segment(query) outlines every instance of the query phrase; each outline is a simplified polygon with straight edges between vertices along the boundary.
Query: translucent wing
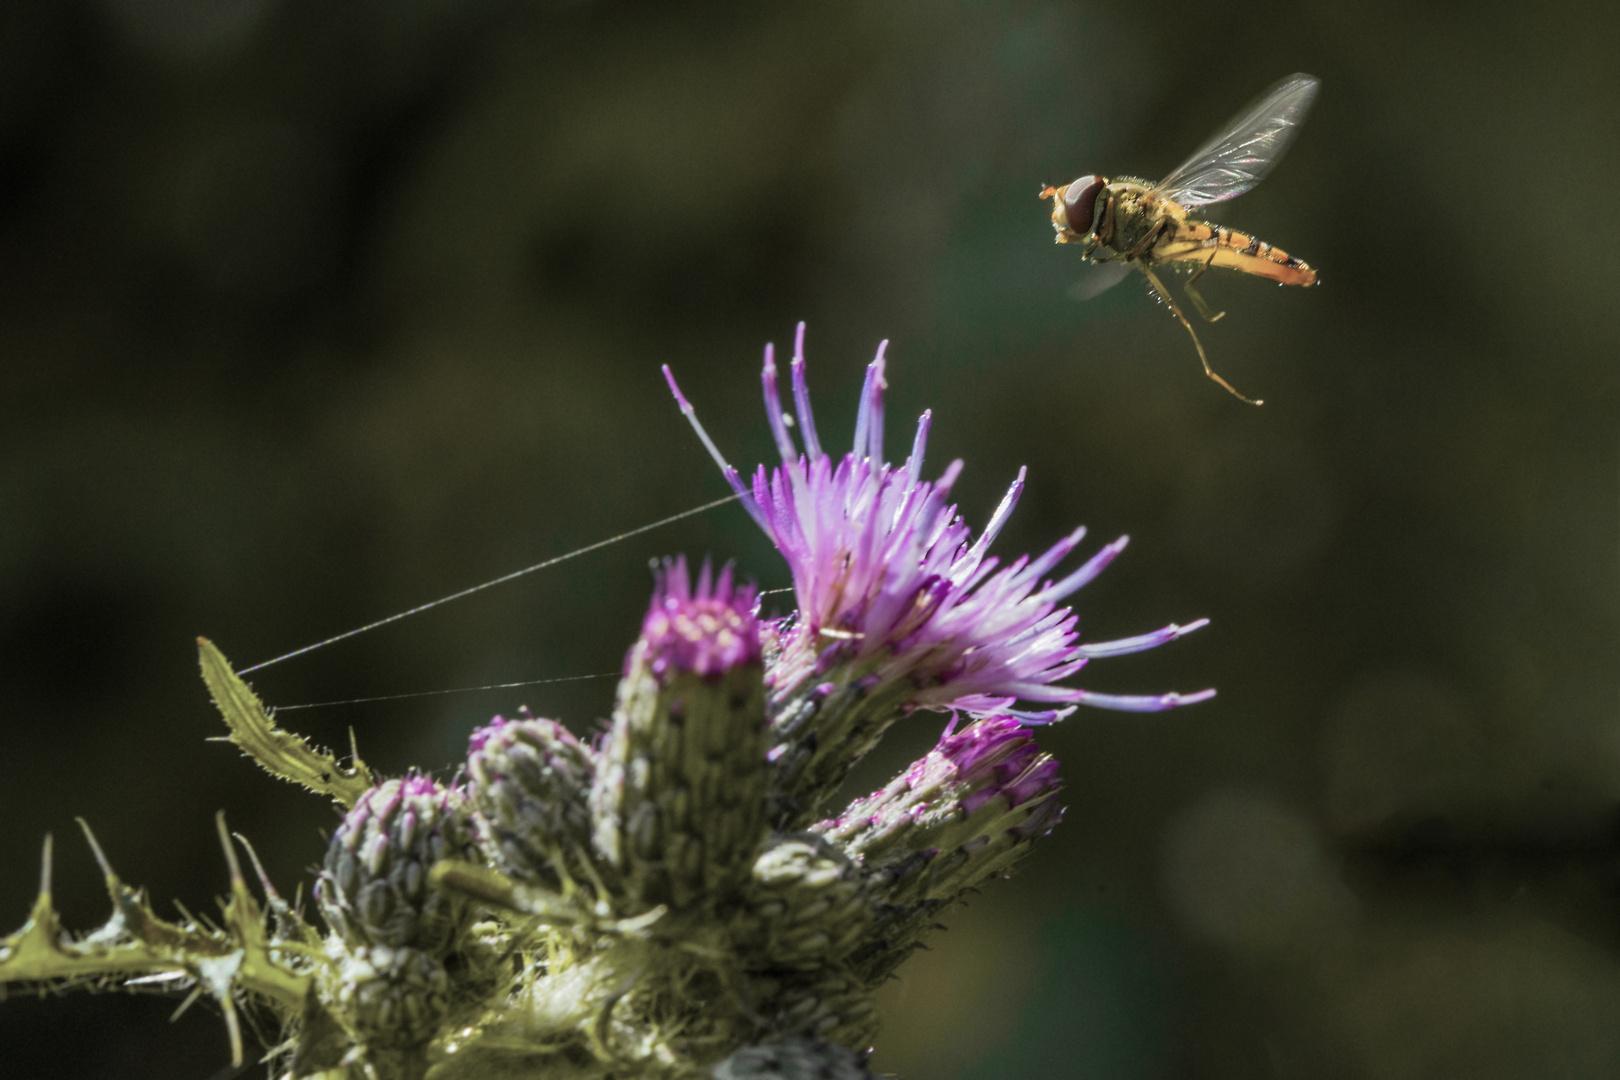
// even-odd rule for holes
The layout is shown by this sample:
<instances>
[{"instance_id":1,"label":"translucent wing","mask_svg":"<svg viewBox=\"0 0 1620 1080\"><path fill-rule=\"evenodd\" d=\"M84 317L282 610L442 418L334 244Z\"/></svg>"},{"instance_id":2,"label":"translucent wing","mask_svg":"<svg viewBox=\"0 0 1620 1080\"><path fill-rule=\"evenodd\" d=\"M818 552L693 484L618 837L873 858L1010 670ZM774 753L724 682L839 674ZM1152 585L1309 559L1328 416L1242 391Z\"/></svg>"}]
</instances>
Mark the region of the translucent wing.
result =
<instances>
[{"instance_id":1,"label":"translucent wing","mask_svg":"<svg viewBox=\"0 0 1620 1080\"><path fill-rule=\"evenodd\" d=\"M1131 265L1124 262L1086 263L1086 272L1067 290L1067 295L1073 300L1086 301L1095 298L1125 279L1131 273Z\"/></svg>"},{"instance_id":2,"label":"translucent wing","mask_svg":"<svg viewBox=\"0 0 1620 1080\"><path fill-rule=\"evenodd\" d=\"M1285 154L1305 118L1319 86L1319 80L1309 74L1298 73L1281 80L1200 147L1157 186L1160 192L1183 206L1192 207L1222 201L1240 195L1255 186Z\"/></svg>"}]
</instances>

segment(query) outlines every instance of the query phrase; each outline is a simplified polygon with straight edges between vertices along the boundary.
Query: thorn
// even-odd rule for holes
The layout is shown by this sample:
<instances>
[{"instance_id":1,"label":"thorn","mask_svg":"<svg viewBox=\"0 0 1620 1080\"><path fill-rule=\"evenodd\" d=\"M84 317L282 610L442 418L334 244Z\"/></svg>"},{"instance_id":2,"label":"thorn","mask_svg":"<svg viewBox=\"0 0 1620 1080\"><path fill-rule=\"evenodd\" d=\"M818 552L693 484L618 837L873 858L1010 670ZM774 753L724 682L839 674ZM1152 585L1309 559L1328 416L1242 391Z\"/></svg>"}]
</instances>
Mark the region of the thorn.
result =
<instances>
[{"instance_id":1,"label":"thorn","mask_svg":"<svg viewBox=\"0 0 1620 1080\"><path fill-rule=\"evenodd\" d=\"M239 833L230 834L242 845L249 855L257 876L268 899L279 903L280 898L273 885L267 875L255 850L246 837Z\"/></svg>"},{"instance_id":2,"label":"thorn","mask_svg":"<svg viewBox=\"0 0 1620 1080\"><path fill-rule=\"evenodd\" d=\"M52 887L53 853L53 839L52 834L46 833L44 838L42 858L41 879L39 894L41 898L49 898Z\"/></svg>"},{"instance_id":3,"label":"thorn","mask_svg":"<svg viewBox=\"0 0 1620 1080\"><path fill-rule=\"evenodd\" d=\"M112 868L86 820L81 817L75 817L76 821L80 826L91 849L95 858L103 872L108 884L109 890L116 891L116 886L122 883Z\"/></svg>"},{"instance_id":4,"label":"thorn","mask_svg":"<svg viewBox=\"0 0 1620 1080\"><path fill-rule=\"evenodd\" d=\"M203 987L199 984L180 1004L169 1017L169 1023L176 1023L187 1010L199 999L203 992Z\"/></svg>"},{"instance_id":5,"label":"thorn","mask_svg":"<svg viewBox=\"0 0 1620 1080\"><path fill-rule=\"evenodd\" d=\"M231 1048L231 1061L234 1066L242 1066L244 1059L244 1052L241 1031L234 1002L227 992L220 1002L228 1031Z\"/></svg>"},{"instance_id":6,"label":"thorn","mask_svg":"<svg viewBox=\"0 0 1620 1080\"><path fill-rule=\"evenodd\" d=\"M239 861L232 845L230 836L225 821L225 815L223 810L216 813L216 825L219 837L229 869L233 891L246 888Z\"/></svg>"}]
</instances>

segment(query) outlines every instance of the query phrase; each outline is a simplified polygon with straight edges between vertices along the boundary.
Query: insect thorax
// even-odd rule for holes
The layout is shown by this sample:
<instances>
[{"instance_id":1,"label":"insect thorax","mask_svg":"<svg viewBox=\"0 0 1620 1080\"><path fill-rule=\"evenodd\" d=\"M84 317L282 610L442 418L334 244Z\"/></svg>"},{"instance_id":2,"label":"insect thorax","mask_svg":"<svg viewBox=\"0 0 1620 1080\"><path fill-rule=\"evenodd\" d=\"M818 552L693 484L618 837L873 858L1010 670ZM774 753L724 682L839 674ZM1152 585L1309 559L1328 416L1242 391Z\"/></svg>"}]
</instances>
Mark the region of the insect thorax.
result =
<instances>
[{"instance_id":1,"label":"insect thorax","mask_svg":"<svg viewBox=\"0 0 1620 1080\"><path fill-rule=\"evenodd\" d=\"M1122 178L1108 185L1106 197L1112 201L1112 231L1108 230L1108 213L1098 227L1109 235L1098 235L1104 245L1119 253L1127 253L1134 249L1163 217L1170 216L1173 222L1186 215L1176 204L1155 195L1147 182L1132 178Z\"/></svg>"}]
</instances>

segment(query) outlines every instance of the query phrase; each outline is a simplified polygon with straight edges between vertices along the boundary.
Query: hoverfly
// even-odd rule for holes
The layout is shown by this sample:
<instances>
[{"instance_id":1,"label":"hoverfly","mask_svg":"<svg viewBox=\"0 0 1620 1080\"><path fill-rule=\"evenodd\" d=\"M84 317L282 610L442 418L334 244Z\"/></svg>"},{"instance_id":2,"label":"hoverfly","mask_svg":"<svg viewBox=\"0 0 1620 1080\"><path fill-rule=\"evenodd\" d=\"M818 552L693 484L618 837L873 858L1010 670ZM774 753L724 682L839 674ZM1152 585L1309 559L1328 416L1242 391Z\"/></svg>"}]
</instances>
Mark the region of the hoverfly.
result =
<instances>
[{"instance_id":1,"label":"hoverfly","mask_svg":"<svg viewBox=\"0 0 1620 1080\"><path fill-rule=\"evenodd\" d=\"M1045 187L1040 197L1053 199L1052 220L1058 243L1083 243L1082 257L1102 265L1083 286L1086 297L1096 295L1138 269L1192 337L1206 374L1238 398L1257 406L1262 402L1244 397L1211 368L1198 335L1153 268L1163 262L1195 268L1183 287L1201 317L1213 323L1225 313L1213 311L1194 286L1210 266L1230 268L1288 285L1314 285L1318 274L1299 259L1254 237L1188 217L1188 208L1217 203L1245 193L1264 178L1290 147L1320 85L1315 77L1301 73L1284 78L1222 128L1163 180L1154 185L1128 176L1115 180L1089 174L1061 187Z\"/></svg>"}]
</instances>

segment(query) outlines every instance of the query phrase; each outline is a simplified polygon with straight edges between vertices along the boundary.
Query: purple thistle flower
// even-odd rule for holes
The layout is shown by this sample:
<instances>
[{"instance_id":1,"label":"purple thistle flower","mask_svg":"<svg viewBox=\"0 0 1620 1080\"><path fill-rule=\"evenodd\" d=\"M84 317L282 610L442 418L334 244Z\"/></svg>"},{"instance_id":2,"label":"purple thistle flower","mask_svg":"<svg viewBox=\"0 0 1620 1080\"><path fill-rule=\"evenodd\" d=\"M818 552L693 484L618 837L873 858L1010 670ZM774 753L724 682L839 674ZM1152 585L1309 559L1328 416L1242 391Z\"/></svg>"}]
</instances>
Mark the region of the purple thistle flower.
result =
<instances>
[{"instance_id":1,"label":"purple thistle flower","mask_svg":"<svg viewBox=\"0 0 1620 1080\"><path fill-rule=\"evenodd\" d=\"M728 566L715 579L706 563L694 590L685 559L665 560L641 636L628 652L610 731L597 752L590 797L595 850L619 876L631 911L667 903L679 909L721 900L745 878L767 829L766 793L770 778L761 639L751 586L735 586Z\"/></svg>"},{"instance_id":2,"label":"purple thistle flower","mask_svg":"<svg viewBox=\"0 0 1620 1080\"><path fill-rule=\"evenodd\" d=\"M1105 546L1077 569L1054 581L1047 576L1077 548L1086 530L1079 528L1037 558L1021 557L1005 567L987 551L1024 491L1023 469L977 540L946 498L962 466L956 460L933 482L920 478L931 413L921 415L909 458L898 469L882 460L886 340L866 371L852 452L835 461L822 450L812 416L805 379L801 322L791 367L792 387L804 452L797 450L779 394L773 347L767 345L762 376L767 416L783 462L773 470L759 465L750 486L720 454L665 366L665 375L681 409L751 515L790 564L799 610L794 620L775 627L776 655L768 679L774 696L780 697L801 683L846 663L859 668L872 687L907 678L916 688L911 707L1009 714L1026 723L1047 723L1066 715L1078 704L1128 711L1155 711L1206 700L1215 690L1146 696L1106 694L1060 685L1093 658L1127 654L1163 644L1206 624L1208 619L1096 645L1078 642L1076 614L1059 604L1094 578L1125 548L1126 536ZM1020 701L1060 706L1056 710L1018 711L1011 707Z\"/></svg>"},{"instance_id":3,"label":"purple thistle flower","mask_svg":"<svg viewBox=\"0 0 1620 1080\"><path fill-rule=\"evenodd\" d=\"M1040 752L1039 748L1016 721L1010 718L992 717L973 724L959 734L948 734L941 739L934 753L925 762L937 759L949 765L963 784L978 786L962 798L960 802L964 813L971 814L998 796L1004 797L1010 808L1019 808L1039 795L1056 789L1058 760Z\"/></svg>"},{"instance_id":4,"label":"purple thistle flower","mask_svg":"<svg viewBox=\"0 0 1620 1080\"><path fill-rule=\"evenodd\" d=\"M871 868L903 862L921 852L962 848L974 852L1003 832L1020 841L1049 832L1063 813L1055 795L1059 787L1057 760L1041 751L1021 721L1006 714L979 719L957 734L947 731L933 750L880 790L854 801L835 819L816 824L813 831L836 841Z\"/></svg>"},{"instance_id":5,"label":"purple thistle flower","mask_svg":"<svg viewBox=\"0 0 1620 1080\"><path fill-rule=\"evenodd\" d=\"M931 931L943 906L960 899L965 892L1009 871L1062 817L1057 761L1040 750L1026 726L1013 716L1001 715L979 719L957 734L947 730L933 750L880 790L852 802L838 817L812 825L811 832L830 840L859 861L868 887L881 900L880 916L850 960L853 969L873 983L887 977Z\"/></svg>"},{"instance_id":6,"label":"purple thistle flower","mask_svg":"<svg viewBox=\"0 0 1620 1080\"><path fill-rule=\"evenodd\" d=\"M706 560L702 567L695 590L692 586L684 557L664 561L650 607L644 621L640 643L652 674L661 679L684 672L715 680L736 666L760 662L761 648L758 621L755 613L756 589L751 585L734 585L731 566L727 564L715 579ZM626 661L626 673L635 654L634 649Z\"/></svg>"}]
</instances>

